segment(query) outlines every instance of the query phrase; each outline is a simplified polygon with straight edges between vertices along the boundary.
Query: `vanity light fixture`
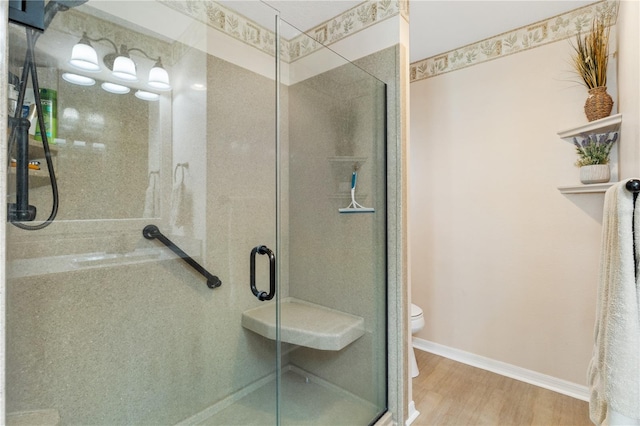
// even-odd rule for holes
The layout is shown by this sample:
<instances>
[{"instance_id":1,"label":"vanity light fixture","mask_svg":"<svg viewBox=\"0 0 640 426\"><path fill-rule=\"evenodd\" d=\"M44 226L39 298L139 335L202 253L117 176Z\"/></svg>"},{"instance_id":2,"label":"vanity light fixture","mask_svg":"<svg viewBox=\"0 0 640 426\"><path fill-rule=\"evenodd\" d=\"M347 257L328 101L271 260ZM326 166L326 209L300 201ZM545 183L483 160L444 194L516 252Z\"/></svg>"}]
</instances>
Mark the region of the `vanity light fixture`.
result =
<instances>
[{"instance_id":1,"label":"vanity light fixture","mask_svg":"<svg viewBox=\"0 0 640 426\"><path fill-rule=\"evenodd\" d=\"M114 52L108 54L103 57L103 61L106 67L111 71L113 76L121 81L132 82L138 81L136 66L135 62L130 58L130 52L138 52L148 59L155 61L155 65L151 69L148 76L147 84L153 89L163 91L171 90L170 82L168 72L164 68L160 57L152 57L142 50L138 48L129 48L123 44L118 48L114 42L107 38L102 38L94 39L89 37L84 32L81 40L73 47L71 57L69 63L73 66L83 71L94 72L100 71L100 67L97 59L97 54L90 42L107 42L112 45Z\"/></svg>"}]
</instances>

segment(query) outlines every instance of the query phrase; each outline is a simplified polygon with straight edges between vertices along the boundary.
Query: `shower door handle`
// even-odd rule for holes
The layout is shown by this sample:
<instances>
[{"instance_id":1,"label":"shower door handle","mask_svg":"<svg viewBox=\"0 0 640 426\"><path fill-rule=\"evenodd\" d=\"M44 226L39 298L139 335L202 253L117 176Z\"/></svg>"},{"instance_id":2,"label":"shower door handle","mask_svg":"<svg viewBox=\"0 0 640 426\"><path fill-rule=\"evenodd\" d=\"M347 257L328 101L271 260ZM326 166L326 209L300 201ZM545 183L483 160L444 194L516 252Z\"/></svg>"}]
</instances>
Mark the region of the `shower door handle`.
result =
<instances>
[{"instance_id":1,"label":"shower door handle","mask_svg":"<svg viewBox=\"0 0 640 426\"><path fill-rule=\"evenodd\" d=\"M261 245L252 249L250 256L250 287L254 295L261 301L270 300L274 297L276 289L276 268L275 255L268 247ZM255 262L256 254L262 255L266 254L269 256L270 270L270 286L269 293L264 291L260 291L256 288L255 277Z\"/></svg>"}]
</instances>

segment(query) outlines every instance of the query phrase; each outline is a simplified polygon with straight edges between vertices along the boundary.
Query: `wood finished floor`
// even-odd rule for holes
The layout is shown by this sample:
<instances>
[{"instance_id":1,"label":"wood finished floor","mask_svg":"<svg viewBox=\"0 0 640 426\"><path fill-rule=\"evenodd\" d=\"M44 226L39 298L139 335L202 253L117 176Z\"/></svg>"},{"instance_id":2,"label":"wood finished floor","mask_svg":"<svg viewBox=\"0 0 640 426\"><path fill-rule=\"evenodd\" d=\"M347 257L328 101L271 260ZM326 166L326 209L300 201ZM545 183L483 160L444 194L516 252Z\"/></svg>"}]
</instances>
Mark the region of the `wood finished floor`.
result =
<instances>
[{"instance_id":1,"label":"wood finished floor","mask_svg":"<svg viewBox=\"0 0 640 426\"><path fill-rule=\"evenodd\" d=\"M451 425L489 425L506 426L537 425L542 426L563 425L591 425L588 414L588 403L574 398L447 359L424 351L416 350L416 357L420 371L420 375L413 380L413 400L420 414L414 422L412 426Z\"/></svg>"}]
</instances>

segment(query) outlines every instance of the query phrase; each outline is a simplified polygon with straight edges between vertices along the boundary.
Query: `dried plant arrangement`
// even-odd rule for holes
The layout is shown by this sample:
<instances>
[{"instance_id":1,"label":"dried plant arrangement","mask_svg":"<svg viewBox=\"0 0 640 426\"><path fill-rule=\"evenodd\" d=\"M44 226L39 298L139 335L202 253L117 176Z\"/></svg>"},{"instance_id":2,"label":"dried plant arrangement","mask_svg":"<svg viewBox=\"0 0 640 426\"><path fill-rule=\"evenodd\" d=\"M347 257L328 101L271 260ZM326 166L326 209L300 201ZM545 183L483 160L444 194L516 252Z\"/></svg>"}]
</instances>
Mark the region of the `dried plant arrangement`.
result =
<instances>
[{"instance_id":1,"label":"dried plant arrangement","mask_svg":"<svg viewBox=\"0 0 640 426\"><path fill-rule=\"evenodd\" d=\"M575 54L573 58L573 63L575 70L581 78L588 90L598 87L606 86L607 82L607 70L609 54L609 50L610 28L608 20L604 18L596 18L593 22L591 31L583 36L580 32L576 37L576 42L573 46Z\"/></svg>"},{"instance_id":2,"label":"dried plant arrangement","mask_svg":"<svg viewBox=\"0 0 640 426\"><path fill-rule=\"evenodd\" d=\"M604 17L600 17L593 20L591 31L584 35L580 33L576 36L576 43L571 45L574 49L573 64L575 70L588 90L589 94L584 106L584 110L588 120L592 121L609 116L613 107L613 100L607 92L607 71L609 56L610 20Z\"/></svg>"}]
</instances>

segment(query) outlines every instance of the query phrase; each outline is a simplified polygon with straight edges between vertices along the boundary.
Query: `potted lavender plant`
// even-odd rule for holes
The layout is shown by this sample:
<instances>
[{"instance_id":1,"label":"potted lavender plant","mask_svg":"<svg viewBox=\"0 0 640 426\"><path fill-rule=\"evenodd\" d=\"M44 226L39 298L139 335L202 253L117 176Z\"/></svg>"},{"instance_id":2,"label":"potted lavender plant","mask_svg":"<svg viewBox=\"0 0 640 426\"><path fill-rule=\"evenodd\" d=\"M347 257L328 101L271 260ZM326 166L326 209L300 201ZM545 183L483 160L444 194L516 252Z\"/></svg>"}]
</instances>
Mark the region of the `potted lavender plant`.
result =
<instances>
[{"instance_id":1,"label":"potted lavender plant","mask_svg":"<svg viewBox=\"0 0 640 426\"><path fill-rule=\"evenodd\" d=\"M574 137L574 144L576 147L576 151L579 157L575 164L576 166L580 167L580 179L582 183L587 184L608 182L610 179L609 156L614 143L618 137L617 131L604 134L589 134L580 141Z\"/></svg>"}]
</instances>

